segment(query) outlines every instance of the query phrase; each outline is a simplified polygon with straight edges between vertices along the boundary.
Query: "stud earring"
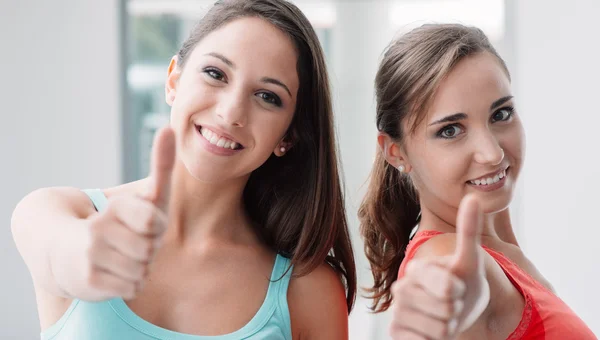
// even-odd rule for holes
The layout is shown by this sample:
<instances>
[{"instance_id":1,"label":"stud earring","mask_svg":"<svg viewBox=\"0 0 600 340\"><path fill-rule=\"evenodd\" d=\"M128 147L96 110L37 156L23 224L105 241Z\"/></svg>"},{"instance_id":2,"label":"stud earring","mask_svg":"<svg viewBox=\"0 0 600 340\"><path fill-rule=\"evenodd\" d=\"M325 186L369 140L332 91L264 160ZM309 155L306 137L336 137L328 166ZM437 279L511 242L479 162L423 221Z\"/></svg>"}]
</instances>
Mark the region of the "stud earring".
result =
<instances>
[{"instance_id":1,"label":"stud earring","mask_svg":"<svg viewBox=\"0 0 600 340\"><path fill-rule=\"evenodd\" d=\"M280 149L281 153L285 153L286 152L286 148L285 147L281 147Z\"/></svg>"},{"instance_id":2,"label":"stud earring","mask_svg":"<svg viewBox=\"0 0 600 340\"><path fill-rule=\"evenodd\" d=\"M400 165L396 168L398 169L400 173L404 173L405 171L405 167L404 165Z\"/></svg>"}]
</instances>

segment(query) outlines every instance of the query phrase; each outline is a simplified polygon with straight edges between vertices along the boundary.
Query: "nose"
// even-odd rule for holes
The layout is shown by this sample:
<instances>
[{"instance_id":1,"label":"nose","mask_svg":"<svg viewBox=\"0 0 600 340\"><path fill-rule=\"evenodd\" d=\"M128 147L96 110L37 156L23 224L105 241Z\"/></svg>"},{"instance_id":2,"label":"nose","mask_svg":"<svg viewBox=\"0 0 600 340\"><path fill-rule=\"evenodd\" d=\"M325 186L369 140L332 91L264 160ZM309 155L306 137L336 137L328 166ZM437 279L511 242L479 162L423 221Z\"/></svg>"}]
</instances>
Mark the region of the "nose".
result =
<instances>
[{"instance_id":1,"label":"nose","mask_svg":"<svg viewBox=\"0 0 600 340\"><path fill-rule=\"evenodd\" d=\"M476 162L485 165L497 165L501 163L505 157L503 149L498 142L497 138L489 130L486 134L482 135L475 141L476 149L474 157Z\"/></svg>"},{"instance_id":2,"label":"nose","mask_svg":"<svg viewBox=\"0 0 600 340\"><path fill-rule=\"evenodd\" d=\"M225 124L236 127L242 127L246 125L247 121L247 110L245 100L240 91L232 91L229 93L225 93L219 98L219 102L217 105L216 114Z\"/></svg>"}]
</instances>

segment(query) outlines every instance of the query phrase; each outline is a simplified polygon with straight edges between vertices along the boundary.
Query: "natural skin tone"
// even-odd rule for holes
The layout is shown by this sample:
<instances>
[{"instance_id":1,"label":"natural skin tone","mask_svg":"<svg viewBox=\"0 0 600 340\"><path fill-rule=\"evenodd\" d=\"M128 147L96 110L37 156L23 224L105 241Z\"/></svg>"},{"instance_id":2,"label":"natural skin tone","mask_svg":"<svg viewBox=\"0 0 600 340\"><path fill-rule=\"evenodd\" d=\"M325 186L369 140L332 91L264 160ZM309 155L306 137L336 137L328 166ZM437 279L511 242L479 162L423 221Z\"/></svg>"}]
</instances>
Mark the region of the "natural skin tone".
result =
<instances>
[{"instance_id":1,"label":"natural skin tone","mask_svg":"<svg viewBox=\"0 0 600 340\"><path fill-rule=\"evenodd\" d=\"M424 120L413 134L407 134L400 144L384 134L379 135L379 144L389 163L396 167L402 165L418 191L422 215L419 229L445 232L423 244L407 267L405 275L392 286L394 316L390 331L393 339L505 339L519 324L524 306L523 298L490 255L482 249L483 245L502 252L537 280L550 288L549 284L526 258L518 246L512 227L508 209L522 165L524 153L524 134L520 119L515 109L509 79L496 58L486 51L461 60L441 83ZM404 122L404 131L409 131L408 122ZM490 185L479 185L483 179Z\"/></svg>"},{"instance_id":2,"label":"natural skin tone","mask_svg":"<svg viewBox=\"0 0 600 340\"><path fill-rule=\"evenodd\" d=\"M97 301L122 296L134 312L147 321L177 332L204 335L222 335L240 329L254 316L265 298L275 254L260 241L243 206L242 194L249 175L273 154L282 157L294 144L285 136L294 114L299 83L296 69L297 57L292 41L276 27L261 19L251 17L237 19L208 34L197 46L183 67L175 57L169 66L165 89L167 103L172 106L170 127L161 130L155 139L151 175L143 180L104 190L109 202L106 211L96 213L88 198L77 189L67 188L44 189L27 196L14 211L12 226L16 242L33 276L42 329L49 327L61 317L74 298ZM329 265L324 264L305 276L292 278L288 293L293 339L347 339L347 314L344 286ZM225 139L215 145L208 140L213 134ZM62 235L58 244L55 235ZM29 226L41 226L34 231Z\"/></svg>"}]
</instances>

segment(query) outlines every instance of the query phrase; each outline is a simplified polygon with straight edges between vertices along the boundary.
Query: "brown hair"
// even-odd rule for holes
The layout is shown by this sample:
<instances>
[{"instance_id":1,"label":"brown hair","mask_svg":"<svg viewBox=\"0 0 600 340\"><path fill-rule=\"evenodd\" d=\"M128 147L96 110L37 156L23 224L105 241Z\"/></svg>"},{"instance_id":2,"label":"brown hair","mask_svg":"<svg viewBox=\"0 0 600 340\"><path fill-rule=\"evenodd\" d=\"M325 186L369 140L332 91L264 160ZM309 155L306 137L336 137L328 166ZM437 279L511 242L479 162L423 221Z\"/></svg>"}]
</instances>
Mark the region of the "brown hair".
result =
<instances>
[{"instance_id":1,"label":"brown hair","mask_svg":"<svg viewBox=\"0 0 600 340\"><path fill-rule=\"evenodd\" d=\"M405 121L408 125L411 134L425 117L426 113L440 83L460 60L478 53L487 52L493 54L498 60L508 75L507 67L481 29L455 24L427 24L413 30L393 41L386 50L376 76L375 84L376 92L376 124L379 131L388 135L398 142L402 142L405 132L402 127ZM378 152L370 177L368 190L359 210L362 236L365 242L365 251L370 263L375 285L367 290L373 300L372 309L378 313L389 308L391 301L390 287L397 277L412 230L418 222L420 207L418 195L408 176L402 174L387 162L382 153Z\"/></svg>"},{"instance_id":2,"label":"brown hair","mask_svg":"<svg viewBox=\"0 0 600 340\"><path fill-rule=\"evenodd\" d=\"M193 30L177 55L182 68L195 46L208 34L229 22L242 17L259 17L274 25L289 36L295 46L298 57L297 70L300 83L294 117L286 135L293 141L293 146L284 157L271 156L266 162L252 173L244 192L244 201L247 211L257 225L257 232L273 250L290 258L296 269L296 275L305 275L326 261L337 271L346 287L348 312L352 309L356 293L356 274L354 258L348 230L333 125L333 114L328 75L322 49L317 36L309 21L296 6L284 0L221 0L216 2Z\"/></svg>"}]
</instances>

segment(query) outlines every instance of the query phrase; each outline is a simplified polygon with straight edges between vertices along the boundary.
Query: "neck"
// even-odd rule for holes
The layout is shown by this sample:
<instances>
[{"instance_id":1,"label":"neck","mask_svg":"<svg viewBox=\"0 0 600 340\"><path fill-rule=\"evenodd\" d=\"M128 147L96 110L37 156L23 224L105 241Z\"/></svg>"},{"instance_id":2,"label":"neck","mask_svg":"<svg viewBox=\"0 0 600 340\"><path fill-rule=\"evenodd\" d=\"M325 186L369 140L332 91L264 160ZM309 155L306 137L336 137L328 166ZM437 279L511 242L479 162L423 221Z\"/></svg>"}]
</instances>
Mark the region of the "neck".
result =
<instances>
[{"instance_id":1,"label":"neck","mask_svg":"<svg viewBox=\"0 0 600 340\"><path fill-rule=\"evenodd\" d=\"M433 230L443 232L456 232L456 222L458 209L446 205L442 208L434 209L430 209L426 204L421 204L421 216L420 229L425 230ZM484 223L482 236L498 240L518 246L512 225L508 208L495 213L486 214L484 218Z\"/></svg>"},{"instance_id":2,"label":"neck","mask_svg":"<svg viewBox=\"0 0 600 340\"><path fill-rule=\"evenodd\" d=\"M253 230L251 222L245 211L243 201L243 192L249 176L238 178L224 182L203 182L193 177L182 162L177 162L173 173L170 205L169 210L169 227L165 236L165 241L173 241L178 244L198 248L212 241L243 243L256 242L257 238Z\"/></svg>"}]
</instances>

